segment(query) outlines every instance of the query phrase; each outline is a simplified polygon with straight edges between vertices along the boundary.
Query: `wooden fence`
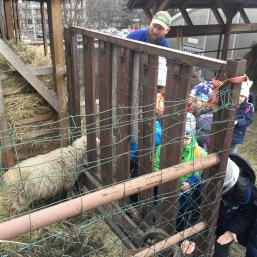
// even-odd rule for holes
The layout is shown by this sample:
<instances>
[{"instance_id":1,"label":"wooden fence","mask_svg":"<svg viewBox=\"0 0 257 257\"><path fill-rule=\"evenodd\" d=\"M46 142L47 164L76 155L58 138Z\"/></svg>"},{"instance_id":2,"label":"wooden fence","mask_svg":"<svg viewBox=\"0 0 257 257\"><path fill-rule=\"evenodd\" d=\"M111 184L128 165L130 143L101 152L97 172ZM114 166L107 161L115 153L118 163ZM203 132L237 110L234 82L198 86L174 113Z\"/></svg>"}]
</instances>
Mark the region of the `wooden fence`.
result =
<instances>
[{"instance_id":1,"label":"wooden fence","mask_svg":"<svg viewBox=\"0 0 257 257\"><path fill-rule=\"evenodd\" d=\"M168 59L168 73L166 87L165 109L162 124L163 132L161 154L161 170L180 163L181 158L182 140L184 131L188 96L191 88L190 82L194 66L210 70L216 71L221 79L244 75L246 60L230 60L226 62L220 60L169 49L131 40L116 37L76 27L65 28L66 58L66 64L68 80L69 104L69 113L75 117L76 131L80 133L81 127L80 90L78 79L78 38L82 37L83 45L83 60L86 124L88 143L88 160L92 167L86 182L89 189L94 189L131 178L129 154L130 141L132 137L138 138L138 176L152 172L155 152L155 107L157 78L158 56L162 56ZM205 179L211 178L211 174L219 172L225 173L232 134L234 114L234 108L220 108L214 115L210 149L210 153L220 153L221 162L205 172ZM178 179L159 186L159 194L167 196L158 207L158 212L162 217L156 226L169 234L174 233L178 200L174 193L178 188ZM202 210L202 220L207 221L211 232L206 236L206 243L201 245L201 251L208 255L211 251L214 239L213 230L216 220L217 213L222 187L222 178L213 181L216 186L215 190L209 184L205 189L206 198ZM152 224L151 206L144 205L137 211L133 212L133 220L129 218L127 214L120 214L115 222L131 233L138 233L144 223L146 231ZM144 202L153 197L153 190L149 189L139 193L139 200ZM232 97L235 103L238 96L239 84L227 85L227 89L232 90ZM100 157L97 153L96 137L100 126ZM97 86L99 91L99 113L96 112L96 94ZM132 243L138 248L141 244L136 238ZM96 49L98 53L98 67L96 67L95 59ZM100 170L95 166L101 158ZM108 207L116 210L115 203ZM97 116L101 125L97 126ZM167 104L174 102L177 104ZM138 108L139 112L135 112ZM138 126L138 130L134 128Z\"/></svg>"}]
</instances>

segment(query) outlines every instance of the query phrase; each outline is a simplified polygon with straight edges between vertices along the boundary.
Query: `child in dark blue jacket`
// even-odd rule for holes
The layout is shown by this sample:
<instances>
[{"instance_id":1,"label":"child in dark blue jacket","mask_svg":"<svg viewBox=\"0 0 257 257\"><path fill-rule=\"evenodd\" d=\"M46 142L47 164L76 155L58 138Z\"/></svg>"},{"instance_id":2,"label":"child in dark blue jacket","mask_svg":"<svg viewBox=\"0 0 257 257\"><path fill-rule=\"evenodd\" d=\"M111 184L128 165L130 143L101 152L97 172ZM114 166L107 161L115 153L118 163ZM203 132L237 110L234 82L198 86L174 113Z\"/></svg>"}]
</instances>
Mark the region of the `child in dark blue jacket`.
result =
<instances>
[{"instance_id":1,"label":"child in dark blue jacket","mask_svg":"<svg viewBox=\"0 0 257 257\"><path fill-rule=\"evenodd\" d=\"M253 82L251 81L244 81L242 84L240 94L237 110L236 114L235 125L233 133L231 149L231 153L236 153L238 144L243 144L244 139L247 129L251 124L253 120L253 104L252 104L248 102L248 98L250 93L250 86L251 88Z\"/></svg>"},{"instance_id":2,"label":"child in dark blue jacket","mask_svg":"<svg viewBox=\"0 0 257 257\"><path fill-rule=\"evenodd\" d=\"M247 252L245 257L257 257L257 191L255 184L256 176L250 164L238 155L231 153L230 158L239 168L238 178L233 187L229 186L228 190L224 192L225 188L223 190L222 200L220 206L219 215L216 232L217 238L217 242L215 246L215 253L213 257L228 257L230 245L233 241L238 242L242 245L246 246Z\"/></svg>"}]
</instances>

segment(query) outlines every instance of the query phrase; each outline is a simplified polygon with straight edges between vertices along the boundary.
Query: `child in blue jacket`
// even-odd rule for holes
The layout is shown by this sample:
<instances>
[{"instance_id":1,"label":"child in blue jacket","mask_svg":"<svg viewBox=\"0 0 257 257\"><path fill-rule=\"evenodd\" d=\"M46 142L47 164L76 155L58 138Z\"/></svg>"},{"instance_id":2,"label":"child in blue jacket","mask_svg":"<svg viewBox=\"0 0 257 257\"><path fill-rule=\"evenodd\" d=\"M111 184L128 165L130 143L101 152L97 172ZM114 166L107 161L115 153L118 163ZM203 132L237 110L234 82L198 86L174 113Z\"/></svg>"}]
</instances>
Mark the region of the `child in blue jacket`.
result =
<instances>
[{"instance_id":1,"label":"child in blue jacket","mask_svg":"<svg viewBox=\"0 0 257 257\"><path fill-rule=\"evenodd\" d=\"M248 102L248 98L250 93L250 86L251 88L253 82L251 81L244 81L242 83L239 100L237 108L235 123L235 125L233 133L231 149L231 153L236 153L237 151L238 144L243 144L244 138L248 127L252 124L253 118L253 104L252 104Z\"/></svg>"}]
</instances>

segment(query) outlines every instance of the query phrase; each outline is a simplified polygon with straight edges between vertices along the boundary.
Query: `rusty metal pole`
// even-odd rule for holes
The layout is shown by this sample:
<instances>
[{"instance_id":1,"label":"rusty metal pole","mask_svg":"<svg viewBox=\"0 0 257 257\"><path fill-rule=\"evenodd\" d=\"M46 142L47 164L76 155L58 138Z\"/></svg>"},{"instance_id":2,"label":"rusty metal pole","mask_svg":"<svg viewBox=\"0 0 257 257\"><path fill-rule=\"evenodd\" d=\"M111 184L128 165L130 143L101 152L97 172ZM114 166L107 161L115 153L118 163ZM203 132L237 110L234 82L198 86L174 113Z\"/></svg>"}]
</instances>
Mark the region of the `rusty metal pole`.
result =
<instances>
[{"instance_id":1,"label":"rusty metal pole","mask_svg":"<svg viewBox=\"0 0 257 257\"><path fill-rule=\"evenodd\" d=\"M0 224L0 240L7 240L26 233L32 230L38 229L70 217L81 214L83 212L91 210L108 203L110 203L134 194L154 187L162 183L167 183L167 182L193 172L193 170L203 170L219 163L219 158L217 154L213 154L190 162L180 164L163 170L158 173L154 172L105 188L83 196L34 212L11 220Z\"/></svg>"}]
</instances>

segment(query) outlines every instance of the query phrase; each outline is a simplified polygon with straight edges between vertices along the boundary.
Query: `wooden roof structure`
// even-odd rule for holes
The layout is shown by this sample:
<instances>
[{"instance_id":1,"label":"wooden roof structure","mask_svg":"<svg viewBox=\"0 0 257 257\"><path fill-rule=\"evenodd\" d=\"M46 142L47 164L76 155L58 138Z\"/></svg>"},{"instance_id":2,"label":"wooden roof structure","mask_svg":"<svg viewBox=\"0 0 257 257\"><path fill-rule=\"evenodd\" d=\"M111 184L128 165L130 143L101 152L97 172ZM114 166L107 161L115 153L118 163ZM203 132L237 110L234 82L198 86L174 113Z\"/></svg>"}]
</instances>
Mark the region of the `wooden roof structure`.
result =
<instances>
[{"instance_id":1,"label":"wooden roof structure","mask_svg":"<svg viewBox=\"0 0 257 257\"><path fill-rule=\"evenodd\" d=\"M155 13L162 10L179 9L183 18L184 18L186 25L184 26L172 26L170 31L166 37L174 38L181 34L184 37L208 35L220 35L219 51L222 40L222 36L224 36L222 54L221 58L226 60L227 56L229 38L230 34L249 33L257 32L257 23L251 23L244 9L247 8L257 8L257 0L128 0L128 8L135 9L143 9L148 20L150 22ZM218 24L198 25L194 25L186 9L211 9L216 19ZM244 23L238 24L233 24L232 21L234 17L239 11ZM225 21L222 17L220 10L222 10L225 16Z\"/></svg>"},{"instance_id":2,"label":"wooden roof structure","mask_svg":"<svg viewBox=\"0 0 257 257\"><path fill-rule=\"evenodd\" d=\"M45 3L47 8L48 21L49 33L49 39L51 55L53 66L53 73L55 81L56 90L57 96L57 103L50 103L51 105L57 107L55 108L59 115L59 119L64 119L67 115L67 105L65 85L65 74L64 51L63 37L62 14L62 6L63 0L34 0L33 2L40 2L42 28L45 51L47 50L48 45L45 33L46 32ZM21 35L20 31L19 20L19 13L18 0L3 0L0 10L4 10L4 17L0 17L0 22L5 24L1 27L2 37L7 40L15 39L18 41ZM20 64L17 70L23 78L24 77L21 71L24 69ZM35 82L37 78L31 74L30 75ZM63 128L68 127L64 123L61 125ZM45 98L46 100L51 96ZM0 49L3 51L3 47ZM15 59L13 62L17 62ZM38 85L32 85L35 87Z\"/></svg>"}]
</instances>

